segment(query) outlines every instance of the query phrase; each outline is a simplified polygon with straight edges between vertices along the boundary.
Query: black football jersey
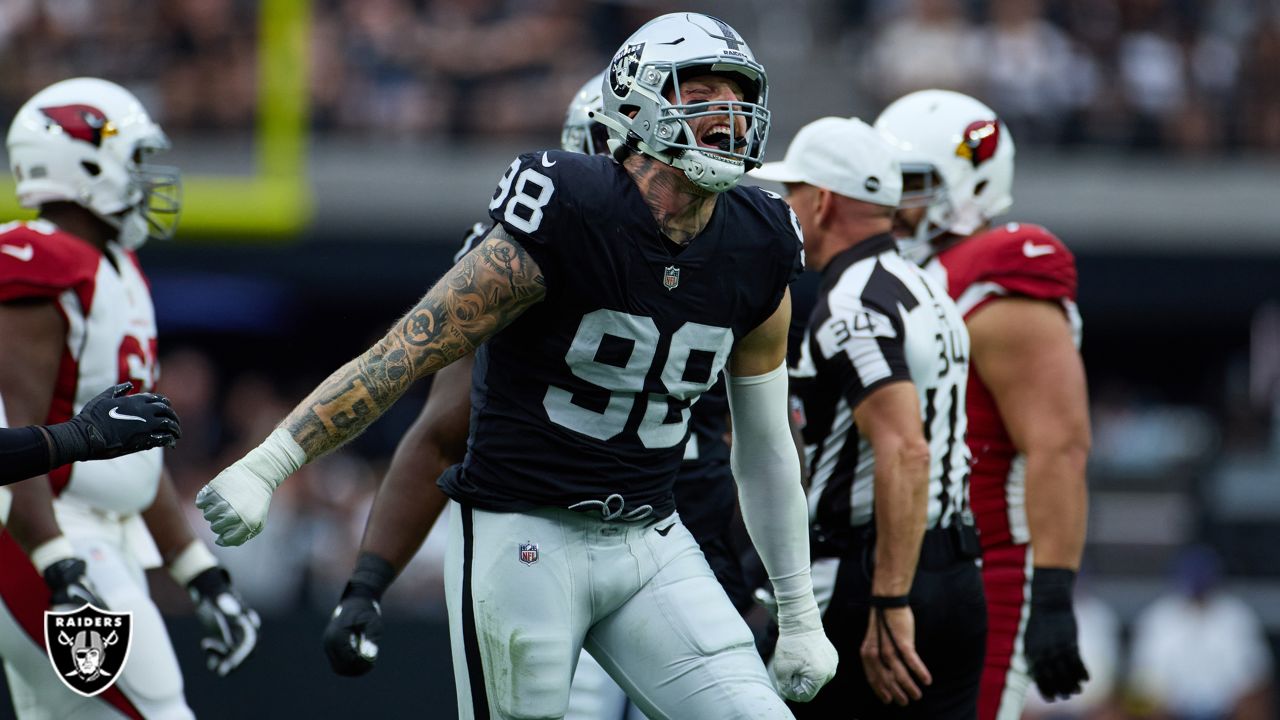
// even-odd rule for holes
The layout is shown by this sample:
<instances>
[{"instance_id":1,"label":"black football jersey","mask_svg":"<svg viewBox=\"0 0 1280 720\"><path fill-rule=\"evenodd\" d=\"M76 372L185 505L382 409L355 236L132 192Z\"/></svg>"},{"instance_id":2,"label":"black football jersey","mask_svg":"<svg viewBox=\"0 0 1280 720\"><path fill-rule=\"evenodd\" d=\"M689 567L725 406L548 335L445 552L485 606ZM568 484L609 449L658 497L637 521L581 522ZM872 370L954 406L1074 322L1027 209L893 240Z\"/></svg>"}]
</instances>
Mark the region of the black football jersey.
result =
<instances>
[{"instance_id":1,"label":"black football jersey","mask_svg":"<svg viewBox=\"0 0 1280 720\"><path fill-rule=\"evenodd\" d=\"M456 500L486 509L508 511L541 506L563 507L620 494L627 509L651 504L660 517L673 511L672 484L687 449L691 407L716 381L736 342L770 316L803 263L798 226L784 200L759 188L739 187L720 195L709 225L683 249L664 238L639 190L625 169L609 157L550 151L521 155L507 168L490 203L490 214L537 262L547 283L546 297L478 349L472 387L472 417L467 456L461 468L442 477L441 488Z\"/></svg>"}]
</instances>

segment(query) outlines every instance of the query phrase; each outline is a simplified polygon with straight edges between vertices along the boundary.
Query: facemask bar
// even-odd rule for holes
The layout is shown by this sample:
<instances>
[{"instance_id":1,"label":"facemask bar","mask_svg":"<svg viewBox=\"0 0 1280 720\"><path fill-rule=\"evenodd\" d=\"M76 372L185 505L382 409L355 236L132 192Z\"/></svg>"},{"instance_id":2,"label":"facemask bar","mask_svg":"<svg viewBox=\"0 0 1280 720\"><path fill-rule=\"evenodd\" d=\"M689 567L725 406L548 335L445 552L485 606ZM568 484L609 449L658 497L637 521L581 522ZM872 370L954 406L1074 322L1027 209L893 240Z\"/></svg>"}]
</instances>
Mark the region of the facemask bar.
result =
<instances>
[{"instance_id":1,"label":"facemask bar","mask_svg":"<svg viewBox=\"0 0 1280 720\"><path fill-rule=\"evenodd\" d=\"M928 163L916 163L904 162L901 167L903 179L903 187L902 196L899 204L899 208L912 208L927 207L933 204L944 190L944 185L935 167Z\"/></svg>"},{"instance_id":2,"label":"facemask bar","mask_svg":"<svg viewBox=\"0 0 1280 720\"><path fill-rule=\"evenodd\" d=\"M673 62L652 64L655 69L667 68L675 99L674 103L659 103L660 111L656 133L658 139L673 150L695 150L743 163L748 169L758 167L763 157L771 114L767 108L767 85L764 80L763 68L751 67L758 79L752 80L742 67L723 63L717 57L684 60L678 65ZM709 72L738 75L751 82L757 90L757 102L742 100L723 100L684 104L680 91L679 67L690 68L708 68ZM725 117L732 133L736 131L739 118L745 118L745 132L741 139L731 137L730 148L710 148L698 144L686 120L712 116ZM689 142L680 142L682 136Z\"/></svg>"},{"instance_id":3,"label":"facemask bar","mask_svg":"<svg viewBox=\"0 0 1280 720\"><path fill-rule=\"evenodd\" d=\"M166 240L171 239L176 231L182 198L182 188L179 170L174 167L144 164L138 164L131 172L131 181L142 191L142 198L138 207L147 223L148 235L154 239Z\"/></svg>"}]
</instances>

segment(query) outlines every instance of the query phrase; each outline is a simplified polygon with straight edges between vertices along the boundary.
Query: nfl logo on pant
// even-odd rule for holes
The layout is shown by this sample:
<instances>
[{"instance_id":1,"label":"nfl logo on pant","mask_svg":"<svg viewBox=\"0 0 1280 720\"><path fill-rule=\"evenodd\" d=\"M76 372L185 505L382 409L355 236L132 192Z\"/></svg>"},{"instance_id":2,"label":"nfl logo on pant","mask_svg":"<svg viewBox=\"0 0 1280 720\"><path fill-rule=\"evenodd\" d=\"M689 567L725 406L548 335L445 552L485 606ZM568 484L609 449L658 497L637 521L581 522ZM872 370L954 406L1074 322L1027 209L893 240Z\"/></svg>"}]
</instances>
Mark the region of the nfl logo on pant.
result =
<instances>
[{"instance_id":1,"label":"nfl logo on pant","mask_svg":"<svg viewBox=\"0 0 1280 720\"><path fill-rule=\"evenodd\" d=\"M45 644L50 661L61 680L73 691L86 697L92 697L105 691L113 685L127 662L131 645L132 612L111 612L101 610L91 605L86 605L77 610L65 612L45 611Z\"/></svg>"},{"instance_id":2,"label":"nfl logo on pant","mask_svg":"<svg viewBox=\"0 0 1280 720\"><path fill-rule=\"evenodd\" d=\"M537 561L539 556L539 549L536 543L531 541L519 544L519 561L526 565L531 565Z\"/></svg>"}]
</instances>

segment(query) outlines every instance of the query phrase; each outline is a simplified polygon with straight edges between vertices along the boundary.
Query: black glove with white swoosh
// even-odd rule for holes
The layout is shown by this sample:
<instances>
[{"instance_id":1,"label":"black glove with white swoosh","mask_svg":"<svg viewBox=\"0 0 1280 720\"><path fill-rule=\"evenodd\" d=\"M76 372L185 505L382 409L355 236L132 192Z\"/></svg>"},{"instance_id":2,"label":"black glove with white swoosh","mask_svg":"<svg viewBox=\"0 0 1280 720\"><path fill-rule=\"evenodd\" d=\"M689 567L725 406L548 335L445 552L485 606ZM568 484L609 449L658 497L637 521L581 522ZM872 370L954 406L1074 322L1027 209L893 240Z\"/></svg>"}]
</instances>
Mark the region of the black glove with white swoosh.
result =
<instances>
[{"instance_id":1,"label":"black glove with white swoosh","mask_svg":"<svg viewBox=\"0 0 1280 720\"><path fill-rule=\"evenodd\" d=\"M109 388L86 403L80 413L66 422L44 427L51 435L55 466L77 461L105 459L162 446L173 446L181 436L180 421L166 397L152 393L127 394L132 386L126 382Z\"/></svg>"}]
</instances>

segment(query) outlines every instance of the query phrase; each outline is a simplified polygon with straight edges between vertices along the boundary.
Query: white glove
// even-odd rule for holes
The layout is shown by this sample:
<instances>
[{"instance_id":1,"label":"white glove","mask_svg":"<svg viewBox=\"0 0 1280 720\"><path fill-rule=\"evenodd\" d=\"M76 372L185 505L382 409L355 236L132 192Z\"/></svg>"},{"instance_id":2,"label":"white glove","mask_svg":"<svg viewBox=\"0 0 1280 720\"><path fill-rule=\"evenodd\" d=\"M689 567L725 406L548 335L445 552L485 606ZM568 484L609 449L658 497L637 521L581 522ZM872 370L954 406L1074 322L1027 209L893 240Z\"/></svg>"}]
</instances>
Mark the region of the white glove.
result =
<instances>
[{"instance_id":1,"label":"white glove","mask_svg":"<svg viewBox=\"0 0 1280 720\"><path fill-rule=\"evenodd\" d=\"M307 461L306 454L285 429L277 428L264 442L241 459L220 473L197 494L195 503L217 536L216 543L222 546L237 546L260 534L265 525L272 493L285 478Z\"/></svg>"},{"instance_id":2,"label":"white glove","mask_svg":"<svg viewBox=\"0 0 1280 720\"><path fill-rule=\"evenodd\" d=\"M775 581L779 635L772 662L774 678L779 693L788 700L806 702L813 699L824 685L833 678L837 671L838 654L826 635L821 622L821 616L812 592L812 586L806 572L801 583L801 578L790 578L789 584L794 583L803 587L780 589Z\"/></svg>"}]
</instances>

